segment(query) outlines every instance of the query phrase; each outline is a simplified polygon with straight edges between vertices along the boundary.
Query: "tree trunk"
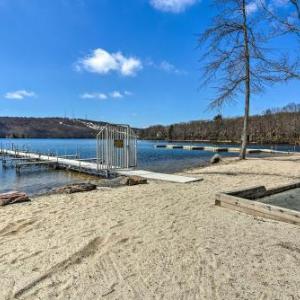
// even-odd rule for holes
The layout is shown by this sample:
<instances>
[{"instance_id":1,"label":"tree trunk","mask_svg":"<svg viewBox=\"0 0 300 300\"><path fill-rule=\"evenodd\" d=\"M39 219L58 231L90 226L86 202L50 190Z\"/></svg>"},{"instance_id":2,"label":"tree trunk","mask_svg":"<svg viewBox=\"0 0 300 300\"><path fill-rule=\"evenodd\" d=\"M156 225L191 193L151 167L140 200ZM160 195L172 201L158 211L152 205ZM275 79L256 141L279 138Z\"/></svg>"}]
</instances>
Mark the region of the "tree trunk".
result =
<instances>
[{"instance_id":1,"label":"tree trunk","mask_svg":"<svg viewBox=\"0 0 300 300\"><path fill-rule=\"evenodd\" d=\"M246 5L245 0L243 0L242 4L243 20L244 42L244 49L245 71L245 106L244 119L243 126L242 139L242 143L240 153L240 159L245 159L246 157L246 152L248 140L249 117L250 105L250 65L249 44L248 35L247 20Z\"/></svg>"}]
</instances>

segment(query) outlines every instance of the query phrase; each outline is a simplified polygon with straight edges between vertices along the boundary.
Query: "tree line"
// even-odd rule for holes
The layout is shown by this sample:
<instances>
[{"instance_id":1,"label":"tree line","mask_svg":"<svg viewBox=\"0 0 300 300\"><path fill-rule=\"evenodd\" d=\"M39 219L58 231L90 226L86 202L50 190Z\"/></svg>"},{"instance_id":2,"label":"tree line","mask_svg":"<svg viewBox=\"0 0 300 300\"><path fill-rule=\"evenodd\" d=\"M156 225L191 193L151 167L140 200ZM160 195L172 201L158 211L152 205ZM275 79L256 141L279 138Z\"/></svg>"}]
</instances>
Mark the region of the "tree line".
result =
<instances>
[{"instance_id":1,"label":"tree line","mask_svg":"<svg viewBox=\"0 0 300 300\"><path fill-rule=\"evenodd\" d=\"M0 117L0 138L95 138L95 137L99 130L100 126L106 124L105 122L101 122L86 120L79 119L57 118L36 118L14 117Z\"/></svg>"},{"instance_id":2,"label":"tree line","mask_svg":"<svg viewBox=\"0 0 300 300\"><path fill-rule=\"evenodd\" d=\"M196 140L216 142L222 142L241 143L241 134L243 126L243 117L229 118L224 118L219 114L212 120L200 120L174 124L167 126L158 125L139 130L139 136L141 139L162 140ZM247 140L249 142L268 144L268 143L277 144L285 143L292 144L300 144L300 104L293 104L293 103L281 108L268 109L263 114L253 116L249 118L249 128Z\"/></svg>"}]
</instances>

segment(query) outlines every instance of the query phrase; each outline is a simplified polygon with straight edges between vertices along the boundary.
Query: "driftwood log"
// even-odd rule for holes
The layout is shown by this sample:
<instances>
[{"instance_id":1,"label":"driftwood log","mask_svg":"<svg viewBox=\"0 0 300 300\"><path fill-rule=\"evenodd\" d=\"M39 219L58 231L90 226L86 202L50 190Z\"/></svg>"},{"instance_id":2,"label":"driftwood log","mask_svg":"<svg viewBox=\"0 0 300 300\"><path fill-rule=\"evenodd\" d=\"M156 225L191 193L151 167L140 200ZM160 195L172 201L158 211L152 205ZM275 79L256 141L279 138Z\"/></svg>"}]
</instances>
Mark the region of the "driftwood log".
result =
<instances>
[{"instance_id":1,"label":"driftwood log","mask_svg":"<svg viewBox=\"0 0 300 300\"><path fill-rule=\"evenodd\" d=\"M57 193L63 193L70 194L75 193L88 191L95 190L97 187L97 185L89 183L77 183L75 184L70 184L57 189L56 190Z\"/></svg>"},{"instance_id":2,"label":"driftwood log","mask_svg":"<svg viewBox=\"0 0 300 300\"><path fill-rule=\"evenodd\" d=\"M126 177L122 178L122 184L130 186L142 184L146 184L147 183L147 179L145 178L143 178L139 176L128 176L130 177Z\"/></svg>"},{"instance_id":3,"label":"driftwood log","mask_svg":"<svg viewBox=\"0 0 300 300\"><path fill-rule=\"evenodd\" d=\"M26 193L14 191L9 192L0 194L0 206L3 206L11 204L20 203L30 201L30 200Z\"/></svg>"}]
</instances>

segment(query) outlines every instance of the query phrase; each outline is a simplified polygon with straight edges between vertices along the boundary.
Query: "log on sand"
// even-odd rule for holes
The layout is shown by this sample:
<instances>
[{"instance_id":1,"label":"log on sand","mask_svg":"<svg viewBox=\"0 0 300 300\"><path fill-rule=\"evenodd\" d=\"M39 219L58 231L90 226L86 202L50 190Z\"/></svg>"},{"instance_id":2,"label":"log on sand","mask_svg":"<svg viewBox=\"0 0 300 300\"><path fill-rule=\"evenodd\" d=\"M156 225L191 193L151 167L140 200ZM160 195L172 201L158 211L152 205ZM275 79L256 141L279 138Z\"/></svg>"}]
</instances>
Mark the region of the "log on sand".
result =
<instances>
[{"instance_id":1,"label":"log on sand","mask_svg":"<svg viewBox=\"0 0 300 300\"><path fill-rule=\"evenodd\" d=\"M130 186L142 184L147 184L147 179L145 178L143 178L139 176L130 176L128 177L123 177L121 181L122 184Z\"/></svg>"},{"instance_id":2,"label":"log on sand","mask_svg":"<svg viewBox=\"0 0 300 300\"><path fill-rule=\"evenodd\" d=\"M11 204L20 203L30 201L30 200L26 193L16 191L13 191L9 192L0 194L0 206L3 206Z\"/></svg>"},{"instance_id":3,"label":"log on sand","mask_svg":"<svg viewBox=\"0 0 300 300\"><path fill-rule=\"evenodd\" d=\"M55 190L57 194L58 193L64 193L69 194L81 192L91 191L96 189L97 187L97 185L89 183L77 183L73 184L70 184L62 187Z\"/></svg>"}]
</instances>

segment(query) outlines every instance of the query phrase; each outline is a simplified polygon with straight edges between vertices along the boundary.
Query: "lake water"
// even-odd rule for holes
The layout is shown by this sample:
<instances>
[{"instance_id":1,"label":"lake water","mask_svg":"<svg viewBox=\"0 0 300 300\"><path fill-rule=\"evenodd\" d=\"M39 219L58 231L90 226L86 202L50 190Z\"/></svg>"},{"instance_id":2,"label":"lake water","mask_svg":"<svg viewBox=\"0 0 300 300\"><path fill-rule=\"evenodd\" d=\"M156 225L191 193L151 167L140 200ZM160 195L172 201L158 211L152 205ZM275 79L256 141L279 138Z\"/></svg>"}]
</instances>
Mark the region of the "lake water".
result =
<instances>
[{"instance_id":1,"label":"lake water","mask_svg":"<svg viewBox=\"0 0 300 300\"><path fill-rule=\"evenodd\" d=\"M178 149L171 150L155 148L156 144L167 143L160 141L138 141L137 148L138 168L148 170L160 172L171 173L177 172L187 168L205 165L215 153L204 151L193 151ZM73 172L36 169L30 170L22 170L21 175L17 175L15 169L11 168L3 169L0 162L0 192L15 190L24 191L30 194L37 194L46 192L55 187L70 183L91 179L90 177ZM25 147L30 150L46 153L56 153L59 155L72 155L78 152L81 158L94 158L96 155L96 141L93 139L0 139L0 143L4 148L14 143L19 149ZM292 146L276 146L276 150L292 150ZM239 155L234 153L229 153L223 152L222 156L229 156L233 157ZM270 148L270 146L259 146L255 145L250 147L259 148ZM207 144L193 143L193 145L211 145ZM234 146L230 145L217 145L220 146ZM300 151L299 147L294 150ZM178 144L187 144L185 143L175 143Z\"/></svg>"}]
</instances>

